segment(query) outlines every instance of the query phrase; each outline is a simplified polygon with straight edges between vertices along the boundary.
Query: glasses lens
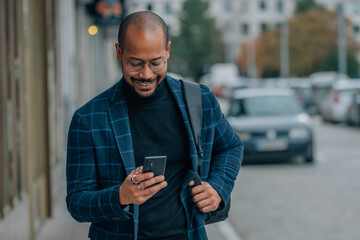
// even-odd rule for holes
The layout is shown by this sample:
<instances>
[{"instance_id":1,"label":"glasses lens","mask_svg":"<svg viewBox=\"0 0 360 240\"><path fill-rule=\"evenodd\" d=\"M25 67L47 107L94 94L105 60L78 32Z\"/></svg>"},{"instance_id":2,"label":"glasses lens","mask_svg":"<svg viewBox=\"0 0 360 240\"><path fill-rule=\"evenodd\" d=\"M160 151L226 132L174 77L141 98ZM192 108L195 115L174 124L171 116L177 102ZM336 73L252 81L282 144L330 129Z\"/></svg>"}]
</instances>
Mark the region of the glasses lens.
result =
<instances>
[{"instance_id":1,"label":"glasses lens","mask_svg":"<svg viewBox=\"0 0 360 240\"><path fill-rule=\"evenodd\" d=\"M140 61L130 61L126 63L128 68L131 72L139 72L143 69L144 63ZM155 72L160 71L164 68L166 61L162 60L157 60L155 61L151 61L149 64L150 69Z\"/></svg>"},{"instance_id":2,"label":"glasses lens","mask_svg":"<svg viewBox=\"0 0 360 240\"><path fill-rule=\"evenodd\" d=\"M150 62L150 68L151 70L157 72L155 71L159 71L163 69L165 65L165 62L167 61L161 60L160 61L156 61Z\"/></svg>"},{"instance_id":3,"label":"glasses lens","mask_svg":"<svg viewBox=\"0 0 360 240\"><path fill-rule=\"evenodd\" d=\"M127 64L129 70L133 72L136 72L141 71L143 63L138 61L129 61Z\"/></svg>"}]
</instances>

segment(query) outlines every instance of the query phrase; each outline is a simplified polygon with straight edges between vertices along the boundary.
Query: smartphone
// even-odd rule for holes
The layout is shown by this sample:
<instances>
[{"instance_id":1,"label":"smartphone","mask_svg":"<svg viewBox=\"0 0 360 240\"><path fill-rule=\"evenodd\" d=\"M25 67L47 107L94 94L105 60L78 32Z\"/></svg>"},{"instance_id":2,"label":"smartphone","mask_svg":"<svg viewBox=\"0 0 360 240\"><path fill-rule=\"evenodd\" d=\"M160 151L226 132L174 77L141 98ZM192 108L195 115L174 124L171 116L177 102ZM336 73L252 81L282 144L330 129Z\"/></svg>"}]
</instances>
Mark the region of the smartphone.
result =
<instances>
[{"instance_id":1,"label":"smartphone","mask_svg":"<svg viewBox=\"0 0 360 240\"><path fill-rule=\"evenodd\" d=\"M166 166L167 156L147 156L144 158L143 167L143 173L149 172L153 172L154 174L154 176L163 175L165 174L165 170Z\"/></svg>"}]
</instances>

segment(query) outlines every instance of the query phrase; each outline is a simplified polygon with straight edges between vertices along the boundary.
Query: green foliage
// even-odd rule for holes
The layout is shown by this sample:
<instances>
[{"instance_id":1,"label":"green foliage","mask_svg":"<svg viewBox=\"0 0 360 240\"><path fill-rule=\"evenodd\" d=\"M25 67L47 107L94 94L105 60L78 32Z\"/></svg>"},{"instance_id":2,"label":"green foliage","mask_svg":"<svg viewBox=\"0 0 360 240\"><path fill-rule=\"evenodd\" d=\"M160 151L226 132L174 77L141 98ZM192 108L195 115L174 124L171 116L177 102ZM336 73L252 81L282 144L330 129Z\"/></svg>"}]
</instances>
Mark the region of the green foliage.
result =
<instances>
[{"instance_id":1,"label":"green foliage","mask_svg":"<svg viewBox=\"0 0 360 240\"><path fill-rule=\"evenodd\" d=\"M321 65L320 70L321 71L338 71L338 55L335 46L334 50L329 53L325 58ZM350 77L354 77L358 76L359 72L359 64L357 60L355 55L353 53L347 52L347 73Z\"/></svg>"},{"instance_id":2,"label":"green foliage","mask_svg":"<svg viewBox=\"0 0 360 240\"><path fill-rule=\"evenodd\" d=\"M337 17L335 13L325 10L317 10L310 10L294 19L290 22L289 27L290 31L289 35L290 49L290 70L292 74L304 76L308 75L319 70L321 62L327 56L329 51L334 48L334 44L337 40L337 36L336 21Z\"/></svg>"},{"instance_id":3,"label":"green foliage","mask_svg":"<svg viewBox=\"0 0 360 240\"><path fill-rule=\"evenodd\" d=\"M319 6L317 5L315 0L297 0L295 14L300 14L305 12L309 10L314 8L318 8Z\"/></svg>"},{"instance_id":4,"label":"green foliage","mask_svg":"<svg viewBox=\"0 0 360 240\"><path fill-rule=\"evenodd\" d=\"M289 36L290 74L293 76L307 76L312 73L323 70L327 70L338 71L337 56L337 13L323 9L313 9L299 15L289 21ZM268 31L260 36L256 41L257 45L256 50L256 61L259 77L269 76L276 76L280 71L280 56L279 30L276 29ZM351 36L347 35L348 69L348 74L351 76L357 75L359 64L355 56L359 53L359 43ZM246 53L245 50L239 58L239 66L246 66Z\"/></svg>"},{"instance_id":5,"label":"green foliage","mask_svg":"<svg viewBox=\"0 0 360 240\"><path fill-rule=\"evenodd\" d=\"M207 16L208 2L201 0L187 0L184 3L180 18L180 32L178 36L171 36L171 58L169 62L169 71L175 72L185 76L189 76L194 78L194 80L198 81L200 77L204 73L204 69L211 64L217 62L223 62L224 50L223 43L220 32L216 28L214 19Z\"/></svg>"}]
</instances>

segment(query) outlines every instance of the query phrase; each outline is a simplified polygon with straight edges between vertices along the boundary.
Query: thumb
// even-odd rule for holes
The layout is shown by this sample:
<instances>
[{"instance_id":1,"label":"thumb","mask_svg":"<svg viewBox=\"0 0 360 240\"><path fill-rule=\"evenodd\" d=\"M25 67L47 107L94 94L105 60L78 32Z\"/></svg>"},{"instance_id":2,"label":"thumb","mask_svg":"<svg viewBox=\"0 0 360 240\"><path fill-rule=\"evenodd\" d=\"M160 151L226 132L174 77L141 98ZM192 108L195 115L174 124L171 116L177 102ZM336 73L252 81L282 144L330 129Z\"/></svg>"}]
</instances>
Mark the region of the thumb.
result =
<instances>
[{"instance_id":1,"label":"thumb","mask_svg":"<svg viewBox=\"0 0 360 240\"><path fill-rule=\"evenodd\" d=\"M136 174L136 171L134 170L132 170L130 174L127 176L131 176Z\"/></svg>"},{"instance_id":2,"label":"thumb","mask_svg":"<svg viewBox=\"0 0 360 240\"><path fill-rule=\"evenodd\" d=\"M194 180L191 180L188 186L194 186L195 185Z\"/></svg>"}]
</instances>

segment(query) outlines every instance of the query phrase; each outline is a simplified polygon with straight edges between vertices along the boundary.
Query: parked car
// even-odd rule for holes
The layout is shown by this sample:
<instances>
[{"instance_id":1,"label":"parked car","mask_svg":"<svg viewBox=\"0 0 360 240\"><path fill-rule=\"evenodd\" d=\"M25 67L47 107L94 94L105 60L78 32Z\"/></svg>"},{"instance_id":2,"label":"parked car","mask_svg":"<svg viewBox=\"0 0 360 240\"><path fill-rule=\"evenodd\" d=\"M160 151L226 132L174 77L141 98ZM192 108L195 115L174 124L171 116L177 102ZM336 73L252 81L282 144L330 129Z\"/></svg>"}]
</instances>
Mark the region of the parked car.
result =
<instances>
[{"instance_id":1,"label":"parked car","mask_svg":"<svg viewBox=\"0 0 360 240\"><path fill-rule=\"evenodd\" d=\"M207 85L213 92L216 97L224 97L224 89L231 88L239 83L239 72L238 68L236 64L230 63L216 63L218 64L213 64L209 69L209 73L205 75L200 78L200 83Z\"/></svg>"},{"instance_id":2,"label":"parked car","mask_svg":"<svg viewBox=\"0 0 360 240\"><path fill-rule=\"evenodd\" d=\"M262 161L279 161L288 160L301 155L308 164L314 161L314 151L313 130L311 126L309 115L305 113L295 96L293 91L289 89L257 89L243 89L235 91L230 104L229 113L227 117L231 125L243 141L244 145L244 163Z\"/></svg>"},{"instance_id":3,"label":"parked car","mask_svg":"<svg viewBox=\"0 0 360 240\"><path fill-rule=\"evenodd\" d=\"M311 90L312 98L312 102L314 103L315 109L315 110L318 114L320 111L322 99L331 91L331 87L333 83L341 79L346 79L349 77L348 76L342 73L329 71L328 72L324 71L326 72L317 72L310 75L309 76L309 77L311 81L312 92Z\"/></svg>"},{"instance_id":4,"label":"parked car","mask_svg":"<svg viewBox=\"0 0 360 240\"><path fill-rule=\"evenodd\" d=\"M309 78L292 78L287 80L287 87L292 89L295 93L296 98L299 100L302 106L307 113L311 114L315 114L316 110L314 104L312 100L312 91L311 87L310 80Z\"/></svg>"},{"instance_id":5,"label":"parked car","mask_svg":"<svg viewBox=\"0 0 360 240\"><path fill-rule=\"evenodd\" d=\"M350 80L347 79L343 80L339 80L333 83L331 87L331 91L323 97L320 107L320 112L324 120L324 121L337 123L340 122L345 122L347 117L348 110L353 100L355 94L360 93L360 80Z\"/></svg>"},{"instance_id":6,"label":"parked car","mask_svg":"<svg viewBox=\"0 0 360 240\"><path fill-rule=\"evenodd\" d=\"M352 101L348 109L346 119L347 124L350 125L360 126L360 93L353 95Z\"/></svg>"}]
</instances>

